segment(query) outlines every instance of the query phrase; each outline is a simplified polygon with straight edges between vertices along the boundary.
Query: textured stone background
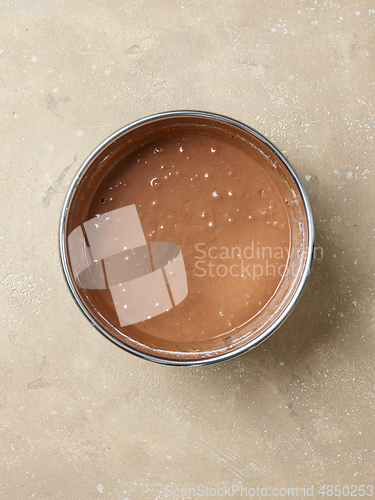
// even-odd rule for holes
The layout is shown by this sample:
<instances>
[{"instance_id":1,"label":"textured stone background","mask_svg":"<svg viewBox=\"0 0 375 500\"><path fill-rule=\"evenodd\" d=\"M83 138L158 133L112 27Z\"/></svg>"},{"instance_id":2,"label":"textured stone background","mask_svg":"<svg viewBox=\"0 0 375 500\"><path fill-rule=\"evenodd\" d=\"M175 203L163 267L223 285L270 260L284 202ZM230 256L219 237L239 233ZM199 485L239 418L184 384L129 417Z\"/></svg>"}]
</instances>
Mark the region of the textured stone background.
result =
<instances>
[{"instance_id":1,"label":"textured stone background","mask_svg":"<svg viewBox=\"0 0 375 500\"><path fill-rule=\"evenodd\" d=\"M375 4L369 0L239 1L97 0L89 1L55 0L55 11L16 11L0 8L1 157L0 280L1 359L0 376L0 498L16 500L164 499L167 484L177 488L201 485L216 488L240 484L247 488L272 488L291 487L314 487L315 499L320 484L375 485L374 464L374 186ZM315 216L317 245L323 248L323 261L315 261L308 287L293 314L271 339L239 359L206 368L176 368L156 365L126 354L99 334L78 310L65 284L59 262L57 232L62 205L68 186L85 157L106 137L125 124L152 113L172 109L202 109L232 116L259 130L285 152L306 185Z\"/></svg>"}]
</instances>

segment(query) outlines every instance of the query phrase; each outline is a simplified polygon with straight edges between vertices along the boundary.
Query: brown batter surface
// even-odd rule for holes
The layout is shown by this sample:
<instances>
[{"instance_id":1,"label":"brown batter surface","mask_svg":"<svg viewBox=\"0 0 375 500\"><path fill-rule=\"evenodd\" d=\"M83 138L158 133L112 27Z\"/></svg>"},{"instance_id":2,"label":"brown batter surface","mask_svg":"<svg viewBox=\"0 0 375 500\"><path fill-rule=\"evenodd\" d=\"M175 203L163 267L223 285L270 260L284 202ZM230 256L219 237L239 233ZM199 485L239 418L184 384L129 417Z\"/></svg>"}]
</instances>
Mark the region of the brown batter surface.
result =
<instances>
[{"instance_id":1,"label":"brown batter surface","mask_svg":"<svg viewBox=\"0 0 375 500\"><path fill-rule=\"evenodd\" d=\"M223 345L230 345L238 329L261 311L277 290L289 255L290 243L289 220L284 200L277 186L277 177L271 175L246 152L222 140L198 135L176 135L155 141L135 151L120 162L98 188L90 206L88 218L135 203L147 242L172 242L180 245L186 269L188 284L188 295L181 303L165 313L125 328L118 326L115 315L110 319L117 329L136 340L153 338L155 342L161 341L165 348L186 350L195 342L203 341L222 336ZM100 292L100 299L111 303L110 292ZM94 291L92 297L93 301L99 292Z\"/></svg>"}]
</instances>

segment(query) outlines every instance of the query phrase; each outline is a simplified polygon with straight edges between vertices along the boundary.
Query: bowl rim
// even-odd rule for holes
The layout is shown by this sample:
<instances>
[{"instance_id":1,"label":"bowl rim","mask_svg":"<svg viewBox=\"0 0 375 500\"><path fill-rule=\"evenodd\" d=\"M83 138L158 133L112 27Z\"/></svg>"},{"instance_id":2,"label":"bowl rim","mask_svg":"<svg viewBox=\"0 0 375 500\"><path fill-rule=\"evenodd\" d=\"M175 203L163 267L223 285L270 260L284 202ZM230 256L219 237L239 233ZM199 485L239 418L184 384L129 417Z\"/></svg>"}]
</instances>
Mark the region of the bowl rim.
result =
<instances>
[{"instance_id":1,"label":"bowl rim","mask_svg":"<svg viewBox=\"0 0 375 500\"><path fill-rule=\"evenodd\" d=\"M59 243L60 257L63 273L69 289L76 303L93 326L108 339L126 351L144 359L162 364L179 366L206 365L230 360L256 347L276 331L287 318L297 303L306 285L311 269L314 253L315 236L312 210L307 193L298 175L289 161L278 148L259 132L242 122L224 115L205 111L187 110L175 110L150 115L132 122L116 131L96 147L86 159L74 177L71 183L63 204L59 227ZM66 225L69 208L78 184L83 177L86 171L98 155L104 151L109 145L130 131L154 121L170 118L177 118L180 117L191 117L211 119L237 127L253 135L270 149L287 168L299 191L304 205L307 224L307 247L305 263L300 279L291 298L279 315L260 335L232 351L205 358L190 359L168 358L147 353L126 344L117 338L103 327L90 313L77 292L70 274L67 256L66 239Z\"/></svg>"}]
</instances>

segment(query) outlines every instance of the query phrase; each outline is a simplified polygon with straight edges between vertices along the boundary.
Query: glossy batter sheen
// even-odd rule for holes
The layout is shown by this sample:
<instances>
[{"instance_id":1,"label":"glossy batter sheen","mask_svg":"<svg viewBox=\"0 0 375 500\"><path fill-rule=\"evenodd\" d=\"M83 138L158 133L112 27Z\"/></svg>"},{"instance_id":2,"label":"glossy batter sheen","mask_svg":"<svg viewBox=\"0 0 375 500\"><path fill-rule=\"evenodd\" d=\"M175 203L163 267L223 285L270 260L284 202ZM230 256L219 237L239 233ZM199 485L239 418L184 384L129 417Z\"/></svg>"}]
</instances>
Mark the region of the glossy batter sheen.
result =
<instances>
[{"instance_id":1,"label":"glossy batter sheen","mask_svg":"<svg viewBox=\"0 0 375 500\"><path fill-rule=\"evenodd\" d=\"M259 313L275 293L288 260L290 244L289 220L284 200L274 178L248 154L227 142L209 137L193 135L177 135L153 142L137 150L120 162L98 189L90 207L88 218L135 203L147 242L172 242L180 245L186 268L188 283L188 295L181 303L164 314L122 329L114 323L118 329L135 339L145 336L160 339L172 348L221 336L225 345L231 345L237 329Z\"/></svg>"}]
</instances>

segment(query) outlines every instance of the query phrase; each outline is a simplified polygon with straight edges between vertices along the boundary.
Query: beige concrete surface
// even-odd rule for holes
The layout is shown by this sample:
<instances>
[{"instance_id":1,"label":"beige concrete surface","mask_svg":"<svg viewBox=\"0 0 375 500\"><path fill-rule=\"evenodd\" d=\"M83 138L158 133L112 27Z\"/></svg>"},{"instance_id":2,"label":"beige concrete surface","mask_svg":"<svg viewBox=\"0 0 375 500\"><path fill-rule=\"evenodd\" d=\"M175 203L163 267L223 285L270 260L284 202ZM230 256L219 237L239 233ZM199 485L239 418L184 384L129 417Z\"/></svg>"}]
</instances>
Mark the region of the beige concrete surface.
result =
<instances>
[{"instance_id":1,"label":"beige concrete surface","mask_svg":"<svg viewBox=\"0 0 375 500\"><path fill-rule=\"evenodd\" d=\"M6 0L0 8L1 157L0 280L1 358L0 377L0 498L8 500L45 499L85 500L186 498L184 488L197 488L197 499L223 495L241 498L235 487L240 484L254 498L288 497L286 488L296 487L299 498L313 492L313 498L329 498L318 494L321 485L349 485L353 494L357 485L375 485L374 460L374 328L375 50L375 4L369 0L214 1L130 0L56 1L53 12L32 1L35 11L27 13L28 2L20 1L23 11L12 10L12 1ZM315 216L317 245L323 249L323 259L315 262L306 291L288 321L264 344L234 361L202 368L173 368L135 358L109 342L94 329L75 305L62 274L58 251L58 225L63 201L70 183L86 156L108 135L136 118L171 109L202 109L232 116L262 132L288 156L307 188ZM346 490L334 498L344 498Z\"/></svg>"}]
</instances>

